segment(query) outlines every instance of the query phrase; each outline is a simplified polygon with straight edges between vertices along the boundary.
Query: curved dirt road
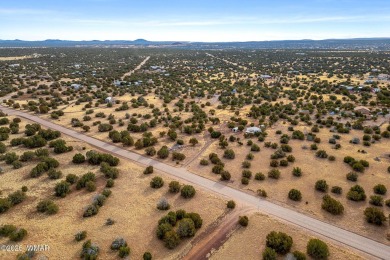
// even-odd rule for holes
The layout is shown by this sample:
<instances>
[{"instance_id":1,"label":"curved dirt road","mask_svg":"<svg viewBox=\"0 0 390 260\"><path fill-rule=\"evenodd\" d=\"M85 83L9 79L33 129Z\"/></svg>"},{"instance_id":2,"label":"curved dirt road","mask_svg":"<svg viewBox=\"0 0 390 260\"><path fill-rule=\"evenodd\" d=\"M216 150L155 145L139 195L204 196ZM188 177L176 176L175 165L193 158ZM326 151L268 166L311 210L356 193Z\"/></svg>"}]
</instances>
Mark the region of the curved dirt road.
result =
<instances>
[{"instance_id":1,"label":"curved dirt road","mask_svg":"<svg viewBox=\"0 0 390 260\"><path fill-rule=\"evenodd\" d=\"M244 192L227 186L223 183L210 180L192 173L183 168L177 168L158 161L121 148L116 146L96 139L79 132L69 129L28 113L11 109L0 105L0 109L7 114L22 117L40 124L45 127L59 131L64 134L83 141L115 155L134 161L143 165L152 165L155 169L193 184L206 190L230 198L247 205L260 211L299 226L303 228L361 251L375 257L383 259L390 259L390 246L375 241L343 229L302 214L295 211L275 204Z\"/></svg>"}]
</instances>

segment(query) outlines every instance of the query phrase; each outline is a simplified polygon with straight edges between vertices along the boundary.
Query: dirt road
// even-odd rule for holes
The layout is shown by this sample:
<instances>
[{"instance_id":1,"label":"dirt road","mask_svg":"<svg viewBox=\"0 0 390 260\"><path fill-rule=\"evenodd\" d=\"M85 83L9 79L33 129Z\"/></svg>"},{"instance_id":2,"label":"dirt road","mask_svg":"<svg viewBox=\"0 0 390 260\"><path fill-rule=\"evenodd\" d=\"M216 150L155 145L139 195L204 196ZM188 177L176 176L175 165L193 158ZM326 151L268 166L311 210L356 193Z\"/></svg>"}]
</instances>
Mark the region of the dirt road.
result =
<instances>
[{"instance_id":1,"label":"dirt road","mask_svg":"<svg viewBox=\"0 0 390 260\"><path fill-rule=\"evenodd\" d=\"M194 245L191 249L183 258L183 260L188 260L195 259L199 260L204 259L208 259L212 251L216 250L226 242L229 237L239 226L238 222L239 216L243 216L254 211L254 209L249 207L240 207L233 210L233 212L227 214L224 218L219 221L218 225L214 226L211 230L207 230L203 236L198 238Z\"/></svg>"},{"instance_id":2,"label":"dirt road","mask_svg":"<svg viewBox=\"0 0 390 260\"><path fill-rule=\"evenodd\" d=\"M136 71L138 70L149 60L150 56L147 57L134 69L124 74L121 79L123 80L126 76L130 76L131 75Z\"/></svg>"},{"instance_id":3,"label":"dirt road","mask_svg":"<svg viewBox=\"0 0 390 260\"><path fill-rule=\"evenodd\" d=\"M390 259L390 247L378 242L324 222L289 209L231 187L226 186L224 182L216 182L197 175L188 171L183 168L177 168L156 160L126 150L117 146L96 139L79 132L64 127L51 122L29 113L14 110L0 105L0 109L7 114L22 117L40 124L45 127L60 131L64 134L98 147L102 150L133 161L145 166L151 165L157 170L168 175L172 176L194 185L198 188L221 195L253 208L261 212L286 221L323 236L381 259Z\"/></svg>"}]
</instances>

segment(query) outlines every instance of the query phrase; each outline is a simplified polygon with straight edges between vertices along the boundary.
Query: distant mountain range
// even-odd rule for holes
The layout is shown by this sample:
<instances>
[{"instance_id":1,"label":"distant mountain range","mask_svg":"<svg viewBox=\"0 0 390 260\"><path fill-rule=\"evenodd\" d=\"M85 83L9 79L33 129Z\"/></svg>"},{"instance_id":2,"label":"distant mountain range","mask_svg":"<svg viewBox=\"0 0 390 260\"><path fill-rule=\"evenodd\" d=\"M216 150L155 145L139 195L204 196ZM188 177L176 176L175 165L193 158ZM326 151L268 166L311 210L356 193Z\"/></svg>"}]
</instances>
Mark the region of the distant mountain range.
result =
<instances>
[{"instance_id":1,"label":"distant mountain range","mask_svg":"<svg viewBox=\"0 0 390 260\"><path fill-rule=\"evenodd\" d=\"M125 40L108 40L102 41L98 40L84 41L75 41L51 39L40 41L8 40L0 40L0 47L85 47L152 47L171 48L194 49L357 49L380 50L390 50L390 38L357 38L355 39L346 39L306 40L291 40L269 41L228 42L189 42L185 41L181 42L177 41L150 41L143 39L138 39L133 41Z\"/></svg>"}]
</instances>

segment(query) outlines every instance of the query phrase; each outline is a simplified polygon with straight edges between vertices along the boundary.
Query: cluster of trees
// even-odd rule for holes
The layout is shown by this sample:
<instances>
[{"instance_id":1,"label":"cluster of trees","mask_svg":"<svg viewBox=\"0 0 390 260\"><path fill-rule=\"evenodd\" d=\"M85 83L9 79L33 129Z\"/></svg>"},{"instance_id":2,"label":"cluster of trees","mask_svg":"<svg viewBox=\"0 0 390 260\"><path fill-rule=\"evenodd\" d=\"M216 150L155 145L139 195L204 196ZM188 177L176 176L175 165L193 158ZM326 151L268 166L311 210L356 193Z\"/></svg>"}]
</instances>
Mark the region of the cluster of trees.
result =
<instances>
[{"instance_id":1,"label":"cluster of trees","mask_svg":"<svg viewBox=\"0 0 390 260\"><path fill-rule=\"evenodd\" d=\"M126 241L122 238L116 238L111 244L110 248L114 251L118 251L118 255L120 258L124 258L130 255L131 250Z\"/></svg>"},{"instance_id":2,"label":"cluster of trees","mask_svg":"<svg viewBox=\"0 0 390 260\"><path fill-rule=\"evenodd\" d=\"M37 211L43 213L45 213L49 215L52 215L57 213L59 208L58 207L58 206L54 201L47 199L40 201L37 206Z\"/></svg>"},{"instance_id":3,"label":"cluster of trees","mask_svg":"<svg viewBox=\"0 0 390 260\"><path fill-rule=\"evenodd\" d=\"M22 189L9 194L6 198L0 198L0 214L4 213L12 207L23 202L26 198L27 197L25 193L27 191L26 189Z\"/></svg>"},{"instance_id":4,"label":"cluster of trees","mask_svg":"<svg viewBox=\"0 0 390 260\"><path fill-rule=\"evenodd\" d=\"M203 221L199 214L195 213L188 213L183 210L178 210L175 212L171 211L166 215L159 220L157 229L156 233L158 238L164 241L164 244L167 248L172 249L179 245L180 241L182 239L194 236L197 230L201 228Z\"/></svg>"},{"instance_id":5,"label":"cluster of trees","mask_svg":"<svg viewBox=\"0 0 390 260\"><path fill-rule=\"evenodd\" d=\"M103 162L105 162L109 164L111 166L116 166L118 165L120 161L119 158L116 157L111 155L112 154L101 153L91 150L86 153L86 157L89 164L94 165L99 165Z\"/></svg>"},{"instance_id":6,"label":"cluster of trees","mask_svg":"<svg viewBox=\"0 0 390 260\"><path fill-rule=\"evenodd\" d=\"M13 225L6 225L8 224L0 226L0 237L8 237L10 241L19 242L23 240L27 234L27 230L23 228L19 228L19 229Z\"/></svg>"},{"instance_id":7,"label":"cluster of trees","mask_svg":"<svg viewBox=\"0 0 390 260\"><path fill-rule=\"evenodd\" d=\"M104 189L101 194L97 194L93 199L92 204L88 205L85 209L83 215L83 217L90 217L96 215L99 211L99 210L104 204L106 200L111 194L112 193L111 190L107 189Z\"/></svg>"}]
</instances>

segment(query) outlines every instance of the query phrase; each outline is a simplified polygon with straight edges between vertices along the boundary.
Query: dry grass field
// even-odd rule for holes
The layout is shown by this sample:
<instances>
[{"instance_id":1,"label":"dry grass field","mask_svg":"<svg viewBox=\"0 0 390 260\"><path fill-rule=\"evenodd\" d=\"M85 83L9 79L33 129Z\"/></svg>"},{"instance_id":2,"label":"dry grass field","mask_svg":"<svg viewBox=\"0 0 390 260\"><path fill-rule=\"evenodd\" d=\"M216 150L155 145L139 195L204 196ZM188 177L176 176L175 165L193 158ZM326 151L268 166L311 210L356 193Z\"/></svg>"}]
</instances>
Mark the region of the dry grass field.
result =
<instances>
[{"instance_id":1,"label":"dry grass field","mask_svg":"<svg viewBox=\"0 0 390 260\"><path fill-rule=\"evenodd\" d=\"M189 165L190 171L219 182L220 176L211 172L212 164L205 166L198 164L201 159L208 159L209 153L217 153L225 164L225 168L231 173L232 177L228 185L256 194L257 189L265 189L268 195L268 199L274 202L282 204L325 221L369 237L390 245L390 241L385 238L390 229L387 223L385 228L367 224L363 214L364 209L369 206L369 196L374 195L373 188L376 184L382 183L389 189L390 185L387 168L390 164L390 159L387 155L389 151L389 140L385 138L369 147L350 144L349 140L356 136L362 138L362 132L353 130L348 134L341 135L340 143L342 148L338 150L332 149L333 145L328 143L328 139L333 135L327 128L323 128L316 135L322 139L318 149L325 149L329 155L335 156L336 160L332 162L326 159L316 158L315 151L309 150L312 142L292 140L288 144L293 148L292 153L297 160L286 167L278 167L281 173L280 179L276 180L267 178L263 181L254 180L254 174L261 171L266 177L268 172L271 168L270 163L270 156L275 150L271 148L267 148L261 143L253 139L261 148L261 152L253 152L254 158L249 169L253 174L248 186L241 184L242 162L246 160L246 156L250 151L250 147L246 145L246 141L241 134L233 134L243 141L244 145L240 146L236 143L230 143L228 147L234 150L236 156L234 160L223 159L223 150L218 146L218 142L214 143ZM341 216L334 216L321 209L322 198L324 194L314 189L315 181L325 179L329 186L329 191L332 186L340 186L344 190L340 196L327 192L333 197L342 202L346 212ZM367 160L371 165L363 173L359 173L357 182L353 182L346 179L346 174L352 171L351 167L342 161L345 156L351 156L357 159ZM354 202L347 199L346 194L350 187L356 184L361 185L365 190L367 197L366 202ZM280 135L275 135L276 130L280 130L284 133L288 133L287 126L280 123L267 130L269 134L266 141L279 143ZM302 191L302 201L296 203L288 198L288 191L293 188ZM303 173L301 177L296 177L291 174L294 167L300 167ZM307 127L303 126L297 126L293 128L304 132ZM390 212L390 208L385 206L383 207L386 217ZM358 153L357 150L366 150L366 154ZM388 193L384 196L384 200L389 199L390 195ZM381 158L379 162L373 159L377 157ZM301 149L305 144L309 149Z\"/></svg>"},{"instance_id":2,"label":"dry grass field","mask_svg":"<svg viewBox=\"0 0 390 260\"><path fill-rule=\"evenodd\" d=\"M81 251L82 243L74 241L74 236L78 231L87 230L87 238L98 244L100 248L99 259L117 259L117 253L109 249L114 238L123 237L131 248L131 258L140 259L145 251L150 251L155 259L176 259L190 248L190 243L221 215L225 212L225 201L198 189L194 199L183 199L177 194L173 195L168 192L168 184L172 180L157 173L150 175L143 175L143 168L122 159L118 167L120 174L119 178L115 180L115 185L112 189L112 194L108 199L97 215L89 218L82 218L84 208L90 203L95 195L101 192L105 185L106 181L98 166L91 166L87 164L76 165L71 162L73 155L78 152L83 153L93 148L80 142L61 136L66 142L74 147L74 151L58 155L50 154L59 161L63 177L70 173L75 174L79 176L89 171L95 173L97 177L97 188L96 192L78 191L73 187L71 193L64 198L58 198L54 196L54 185L61 180L51 180L45 175L38 178L29 178L28 173L35 163L31 162L16 170L1 163L4 172L1 176L0 191L1 189L3 197L25 185L29 188L27 192L27 199L1 215L1 224L12 224L28 231L27 237L20 243L25 246L31 244L48 244L51 250L36 255L46 256L50 259L77 259ZM180 246L174 250L170 250L164 247L163 242L157 239L156 235L157 221L168 212L156 209L156 203L163 197L167 198L171 206L171 210L183 209L189 212L198 212L203 219L203 225L195 237L190 240L183 240ZM50 216L36 212L36 204L43 198L52 198L59 207L59 211L56 215ZM149 182L153 176L162 176L166 183L161 189L150 189ZM0 259L15 259L17 253L0 251ZM0 244L16 244L5 238L0 238ZM27 150L23 148L11 149L7 151L15 151L18 155ZM108 218L114 219L115 224L108 226L104 224ZM23 124L20 129L24 129ZM18 136L14 135L10 138Z\"/></svg>"},{"instance_id":3,"label":"dry grass field","mask_svg":"<svg viewBox=\"0 0 390 260\"><path fill-rule=\"evenodd\" d=\"M249 225L246 227L240 227L235 231L232 234L222 247L212 253L209 259L214 260L224 259L228 260L239 259L262 259L262 254L265 248L267 234L272 231L283 232L289 235L293 238L293 245L291 249L291 253L297 250L306 253L306 246L308 241L312 238L318 238L294 226L288 225L282 222L278 221L260 213L257 213L249 217ZM368 259L369 257L361 255L353 251L346 249L340 245L333 244L325 239L321 238L320 239L327 242L330 254L329 259L346 260L353 260ZM285 256L278 255L278 259L285 259Z\"/></svg>"}]
</instances>

